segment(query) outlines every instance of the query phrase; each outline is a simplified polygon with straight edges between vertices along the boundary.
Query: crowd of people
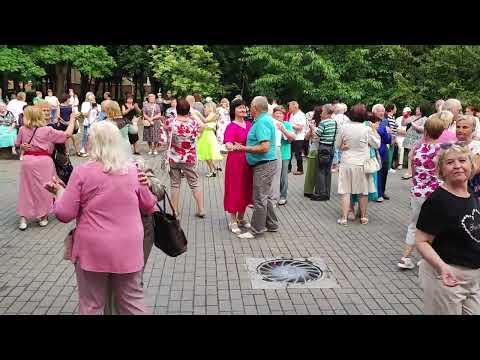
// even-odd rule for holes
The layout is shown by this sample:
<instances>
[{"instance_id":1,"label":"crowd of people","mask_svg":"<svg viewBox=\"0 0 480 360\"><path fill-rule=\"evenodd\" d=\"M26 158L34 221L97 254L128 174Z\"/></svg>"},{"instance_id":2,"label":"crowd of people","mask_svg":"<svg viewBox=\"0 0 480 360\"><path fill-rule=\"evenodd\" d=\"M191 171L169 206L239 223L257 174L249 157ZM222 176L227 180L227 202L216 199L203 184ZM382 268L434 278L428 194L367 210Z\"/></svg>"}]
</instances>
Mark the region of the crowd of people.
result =
<instances>
[{"instance_id":1,"label":"crowd of people","mask_svg":"<svg viewBox=\"0 0 480 360\"><path fill-rule=\"evenodd\" d=\"M412 254L416 247L422 257L419 274L424 292L425 312L431 314L480 314L480 142L476 132L480 127L477 110L471 105L464 109L458 99L440 100L430 106L416 106L414 115L407 105L398 118L396 104L374 104L370 110L361 102L349 108L336 100L316 107L305 114L297 101L291 101L285 107L258 95L248 104L239 95L232 101L221 99L217 105L210 96L204 100L192 95L177 99L167 92L167 99L149 93L141 107L129 93L121 107L107 92L99 106L93 93L87 93L81 105L73 90L58 98L49 90L44 100L40 91L29 107L22 92L7 104L0 102L0 147L9 147L14 154L20 151L21 162L17 211L20 217L19 230L26 230L29 220L37 220L42 227L47 225L50 211L62 222L76 221L71 259L75 263L81 314L113 313L142 314L147 312L143 298L142 273L151 249L151 215L156 209L156 203L164 194L153 171L138 157L139 127L143 127L143 139L148 145L148 154L168 170L172 207L177 215L179 211L181 181L186 178L196 204L195 217L206 217L198 161L205 161L208 169L207 178L216 178L219 171L224 172L224 209L228 216L228 229L240 239L252 239L280 229L276 208L287 204L289 172L295 176L304 175L304 196L312 201L325 202L331 199L332 173L338 175L336 191L340 198L340 215L336 223L343 227L359 218L360 225L368 225L368 203L389 201L388 176L397 170L406 169L401 178L411 181L410 201L411 215L406 232L405 247L398 263L400 269L414 269ZM75 167L68 177L61 178L55 158L57 153L67 153L70 140L78 156L89 157L88 161ZM82 131L81 142L77 147L73 134ZM249 221L246 215L248 206L253 211Z\"/></svg>"}]
</instances>

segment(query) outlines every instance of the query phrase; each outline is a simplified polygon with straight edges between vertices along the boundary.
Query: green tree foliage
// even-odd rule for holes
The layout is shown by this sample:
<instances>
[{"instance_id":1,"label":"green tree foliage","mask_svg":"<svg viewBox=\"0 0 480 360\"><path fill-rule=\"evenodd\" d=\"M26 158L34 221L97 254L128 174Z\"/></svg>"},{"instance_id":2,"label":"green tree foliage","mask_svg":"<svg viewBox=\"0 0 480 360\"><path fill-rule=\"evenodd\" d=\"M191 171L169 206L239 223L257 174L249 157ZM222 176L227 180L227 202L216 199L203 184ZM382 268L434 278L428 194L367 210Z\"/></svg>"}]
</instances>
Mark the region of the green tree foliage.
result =
<instances>
[{"instance_id":1,"label":"green tree foliage","mask_svg":"<svg viewBox=\"0 0 480 360\"><path fill-rule=\"evenodd\" d=\"M0 72L3 72L15 75L21 80L29 80L33 78L37 78L45 75L44 69L36 64L28 54L24 53L21 49L15 48L9 48L5 46L0 46Z\"/></svg>"},{"instance_id":2,"label":"green tree foliage","mask_svg":"<svg viewBox=\"0 0 480 360\"><path fill-rule=\"evenodd\" d=\"M218 96L224 93L220 80L220 70L218 62L214 59L213 54L200 45L163 45L154 47L150 52L152 57L151 64L154 76L162 81L165 89L169 89L174 93L183 96L187 94L196 92L208 96Z\"/></svg>"}]
</instances>

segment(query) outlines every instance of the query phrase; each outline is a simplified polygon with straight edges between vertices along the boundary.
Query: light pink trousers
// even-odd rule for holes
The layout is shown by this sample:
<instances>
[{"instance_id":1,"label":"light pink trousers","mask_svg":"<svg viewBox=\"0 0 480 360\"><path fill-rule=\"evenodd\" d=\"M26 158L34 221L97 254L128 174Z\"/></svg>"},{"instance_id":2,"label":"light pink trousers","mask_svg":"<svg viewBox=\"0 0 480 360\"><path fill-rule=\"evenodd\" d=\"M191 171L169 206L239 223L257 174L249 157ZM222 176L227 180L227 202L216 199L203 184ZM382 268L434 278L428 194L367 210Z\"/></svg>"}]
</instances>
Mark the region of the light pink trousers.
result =
<instances>
[{"instance_id":1,"label":"light pink trousers","mask_svg":"<svg viewBox=\"0 0 480 360\"><path fill-rule=\"evenodd\" d=\"M120 274L93 272L82 270L77 262L75 266L79 295L79 305L80 315L98 315L102 314L105 306L107 291L107 286L109 281L115 293L115 298L118 311L120 315L148 315L144 300L144 293L141 285L142 271L126 274Z\"/></svg>"}]
</instances>

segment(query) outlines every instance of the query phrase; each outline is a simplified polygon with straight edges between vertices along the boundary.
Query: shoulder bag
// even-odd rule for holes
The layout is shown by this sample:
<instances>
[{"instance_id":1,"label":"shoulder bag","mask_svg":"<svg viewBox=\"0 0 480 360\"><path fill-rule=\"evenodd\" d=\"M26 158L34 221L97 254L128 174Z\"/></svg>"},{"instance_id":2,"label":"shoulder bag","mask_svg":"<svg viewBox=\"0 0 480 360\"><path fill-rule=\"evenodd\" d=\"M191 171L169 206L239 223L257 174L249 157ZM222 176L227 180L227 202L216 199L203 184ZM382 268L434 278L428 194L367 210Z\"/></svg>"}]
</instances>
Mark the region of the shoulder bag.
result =
<instances>
[{"instance_id":1,"label":"shoulder bag","mask_svg":"<svg viewBox=\"0 0 480 360\"><path fill-rule=\"evenodd\" d=\"M163 200L163 210L159 202L158 204L159 211L152 213L154 230L154 245L169 256L176 257L187 251L187 240L184 232L182 229L174 211L168 194L164 185L164 190L165 196ZM166 211L166 202L165 198L167 199L172 210L172 214L168 214Z\"/></svg>"},{"instance_id":2,"label":"shoulder bag","mask_svg":"<svg viewBox=\"0 0 480 360\"><path fill-rule=\"evenodd\" d=\"M323 144L319 142L317 157L318 164L322 166L329 164L332 159L333 159L334 153L335 140L337 131L337 123L334 119L335 123L335 130L333 139L333 143L330 145Z\"/></svg>"},{"instance_id":3,"label":"shoulder bag","mask_svg":"<svg viewBox=\"0 0 480 360\"><path fill-rule=\"evenodd\" d=\"M373 157L369 157L364 163L363 167L366 174L372 174L378 172L381 168L381 164L378 160L377 156L378 152L375 148L375 152L376 156L372 158ZM367 130L367 146L369 146L368 143L369 136L368 133L368 127Z\"/></svg>"}]
</instances>

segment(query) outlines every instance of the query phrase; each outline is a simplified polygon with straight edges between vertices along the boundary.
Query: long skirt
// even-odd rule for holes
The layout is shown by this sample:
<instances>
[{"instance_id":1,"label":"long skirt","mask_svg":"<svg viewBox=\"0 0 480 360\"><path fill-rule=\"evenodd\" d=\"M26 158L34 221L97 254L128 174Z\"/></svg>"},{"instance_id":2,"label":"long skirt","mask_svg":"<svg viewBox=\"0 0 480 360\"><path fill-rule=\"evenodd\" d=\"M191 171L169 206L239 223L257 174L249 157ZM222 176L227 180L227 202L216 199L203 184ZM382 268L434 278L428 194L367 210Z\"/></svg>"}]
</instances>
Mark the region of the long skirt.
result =
<instances>
[{"instance_id":1,"label":"long skirt","mask_svg":"<svg viewBox=\"0 0 480 360\"><path fill-rule=\"evenodd\" d=\"M0 126L0 148L2 148L13 147L17 134L17 133L16 129L11 127L12 126Z\"/></svg>"},{"instance_id":2,"label":"long skirt","mask_svg":"<svg viewBox=\"0 0 480 360\"><path fill-rule=\"evenodd\" d=\"M144 127L143 132L143 141L154 143L166 144L166 135L163 129L162 123L158 120L154 121L153 125L152 125L148 127Z\"/></svg>"},{"instance_id":3,"label":"long skirt","mask_svg":"<svg viewBox=\"0 0 480 360\"><path fill-rule=\"evenodd\" d=\"M315 185L316 174L317 150L311 150L308 155L307 160L307 169L305 177L304 186L304 194L313 194Z\"/></svg>"},{"instance_id":4,"label":"long skirt","mask_svg":"<svg viewBox=\"0 0 480 360\"><path fill-rule=\"evenodd\" d=\"M253 173L252 169L247 163L244 152L238 152L229 152L227 158L225 170L225 182L224 205L224 210L230 213L234 213L238 212L243 213L248 205L252 204L253 178Z\"/></svg>"},{"instance_id":5,"label":"long skirt","mask_svg":"<svg viewBox=\"0 0 480 360\"><path fill-rule=\"evenodd\" d=\"M52 208L54 196L44 188L45 184L52 180L52 177L56 175L55 167L51 156L38 156L26 155L22 161L20 171L20 175L19 190L17 208L17 214L28 219L38 219L48 214Z\"/></svg>"}]
</instances>

